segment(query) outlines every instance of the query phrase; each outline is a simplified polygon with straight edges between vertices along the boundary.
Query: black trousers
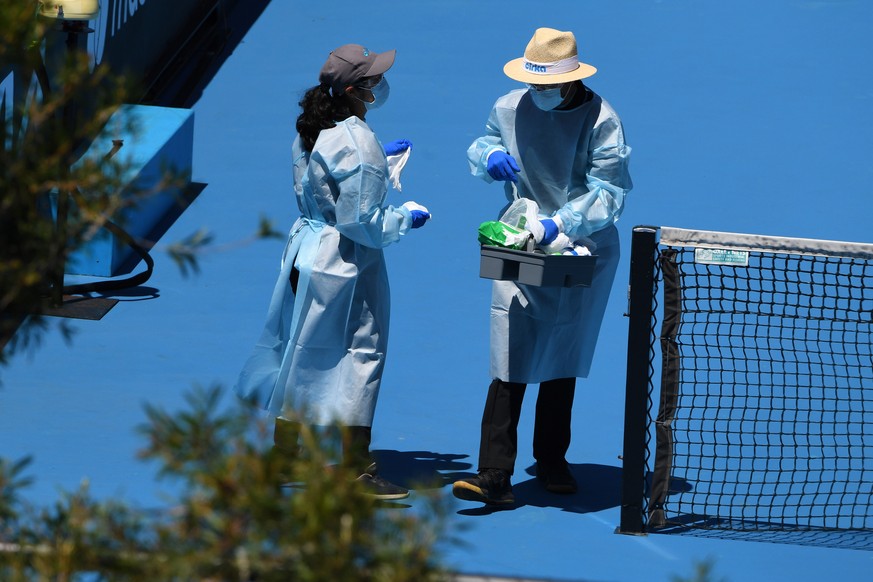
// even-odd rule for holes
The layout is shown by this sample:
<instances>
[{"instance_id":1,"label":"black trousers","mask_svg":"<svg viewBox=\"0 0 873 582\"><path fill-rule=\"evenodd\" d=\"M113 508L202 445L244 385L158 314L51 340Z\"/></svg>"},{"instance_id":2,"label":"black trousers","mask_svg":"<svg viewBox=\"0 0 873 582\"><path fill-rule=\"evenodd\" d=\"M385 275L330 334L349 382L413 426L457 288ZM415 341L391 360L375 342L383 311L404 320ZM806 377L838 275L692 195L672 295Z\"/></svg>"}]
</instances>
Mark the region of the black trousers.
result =
<instances>
[{"instance_id":1,"label":"black trousers","mask_svg":"<svg viewBox=\"0 0 873 582\"><path fill-rule=\"evenodd\" d=\"M494 378L489 388L482 419L479 458L479 469L494 468L506 470L513 474L518 449L517 428L527 384L506 382ZM540 384L537 398L533 442L533 457L545 464L563 462L571 440L571 414L575 391L576 378L565 378L547 381Z\"/></svg>"}]
</instances>

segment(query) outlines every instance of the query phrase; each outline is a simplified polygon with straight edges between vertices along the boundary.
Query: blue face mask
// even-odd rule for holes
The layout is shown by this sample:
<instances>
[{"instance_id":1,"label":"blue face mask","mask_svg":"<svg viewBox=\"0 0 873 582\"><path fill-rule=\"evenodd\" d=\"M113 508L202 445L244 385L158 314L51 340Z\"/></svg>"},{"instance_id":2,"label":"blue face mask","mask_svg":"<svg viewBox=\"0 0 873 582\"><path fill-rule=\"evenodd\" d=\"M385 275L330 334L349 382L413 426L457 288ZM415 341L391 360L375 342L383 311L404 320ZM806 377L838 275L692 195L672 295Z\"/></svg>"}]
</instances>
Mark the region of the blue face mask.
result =
<instances>
[{"instance_id":1,"label":"blue face mask","mask_svg":"<svg viewBox=\"0 0 873 582\"><path fill-rule=\"evenodd\" d=\"M536 106L540 109L546 111L552 110L558 106L563 102L564 98L561 94L562 85L547 89L539 90L533 87L529 87L528 93Z\"/></svg>"},{"instance_id":2,"label":"blue face mask","mask_svg":"<svg viewBox=\"0 0 873 582\"><path fill-rule=\"evenodd\" d=\"M384 75L379 82L374 86L365 88L367 91L371 92L374 98L374 102L363 101L367 110L372 110L377 109L383 105L389 96L390 88Z\"/></svg>"}]
</instances>

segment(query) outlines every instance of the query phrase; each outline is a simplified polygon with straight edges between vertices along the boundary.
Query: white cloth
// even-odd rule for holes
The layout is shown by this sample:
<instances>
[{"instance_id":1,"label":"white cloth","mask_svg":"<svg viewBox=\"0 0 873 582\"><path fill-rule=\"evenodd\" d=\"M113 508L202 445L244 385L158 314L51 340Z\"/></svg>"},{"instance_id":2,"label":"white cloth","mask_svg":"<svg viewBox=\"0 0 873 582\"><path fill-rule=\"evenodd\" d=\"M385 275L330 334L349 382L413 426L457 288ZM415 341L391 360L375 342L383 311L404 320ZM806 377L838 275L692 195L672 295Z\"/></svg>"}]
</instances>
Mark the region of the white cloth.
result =
<instances>
[{"instance_id":1,"label":"white cloth","mask_svg":"<svg viewBox=\"0 0 873 582\"><path fill-rule=\"evenodd\" d=\"M413 201L408 201L401 206L407 209L407 210L412 211L417 210L429 214L429 212L427 208Z\"/></svg>"},{"instance_id":2,"label":"white cloth","mask_svg":"<svg viewBox=\"0 0 873 582\"><path fill-rule=\"evenodd\" d=\"M412 147L408 147L402 153L387 156L388 172L388 177L391 184L398 192L402 191L401 179L401 174L411 154Z\"/></svg>"},{"instance_id":3,"label":"white cloth","mask_svg":"<svg viewBox=\"0 0 873 582\"><path fill-rule=\"evenodd\" d=\"M539 245L546 254L556 254L561 253L568 248L571 248L575 246L574 241L572 241L563 233L559 233L551 243L545 245L541 244Z\"/></svg>"}]
</instances>

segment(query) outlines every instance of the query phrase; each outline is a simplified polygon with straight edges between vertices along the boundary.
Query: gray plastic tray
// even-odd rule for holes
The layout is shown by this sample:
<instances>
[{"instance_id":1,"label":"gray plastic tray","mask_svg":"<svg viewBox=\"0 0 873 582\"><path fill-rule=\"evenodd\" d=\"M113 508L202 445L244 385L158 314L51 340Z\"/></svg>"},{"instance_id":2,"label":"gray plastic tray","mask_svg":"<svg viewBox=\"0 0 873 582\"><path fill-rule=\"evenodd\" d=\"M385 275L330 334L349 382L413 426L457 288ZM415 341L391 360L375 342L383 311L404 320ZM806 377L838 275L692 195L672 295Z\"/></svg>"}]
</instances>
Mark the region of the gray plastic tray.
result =
<instances>
[{"instance_id":1,"label":"gray plastic tray","mask_svg":"<svg viewBox=\"0 0 873 582\"><path fill-rule=\"evenodd\" d=\"M597 256L579 256L549 255L486 245L481 245L480 277L490 279L514 281L525 285L548 287L587 287L591 285Z\"/></svg>"}]
</instances>

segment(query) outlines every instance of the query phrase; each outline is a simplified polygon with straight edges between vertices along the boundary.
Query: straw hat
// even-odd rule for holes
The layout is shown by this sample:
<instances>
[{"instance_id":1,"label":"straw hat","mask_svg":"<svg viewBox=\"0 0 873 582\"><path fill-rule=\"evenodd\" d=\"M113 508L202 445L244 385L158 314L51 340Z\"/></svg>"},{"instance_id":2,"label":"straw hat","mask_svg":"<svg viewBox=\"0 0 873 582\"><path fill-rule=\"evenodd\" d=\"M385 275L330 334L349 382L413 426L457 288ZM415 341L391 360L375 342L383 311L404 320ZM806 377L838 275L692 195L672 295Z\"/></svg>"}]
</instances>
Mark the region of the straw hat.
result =
<instances>
[{"instance_id":1,"label":"straw hat","mask_svg":"<svg viewBox=\"0 0 873 582\"><path fill-rule=\"evenodd\" d=\"M595 74L597 68L579 61L575 37L572 32L564 32L549 28L538 28L527 46L523 57L509 61L504 67L504 73L509 77L520 82L534 84L559 84L586 78Z\"/></svg>"}]
</instances>

